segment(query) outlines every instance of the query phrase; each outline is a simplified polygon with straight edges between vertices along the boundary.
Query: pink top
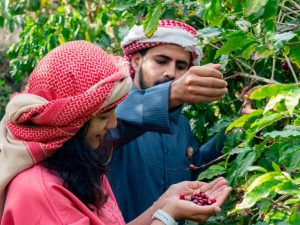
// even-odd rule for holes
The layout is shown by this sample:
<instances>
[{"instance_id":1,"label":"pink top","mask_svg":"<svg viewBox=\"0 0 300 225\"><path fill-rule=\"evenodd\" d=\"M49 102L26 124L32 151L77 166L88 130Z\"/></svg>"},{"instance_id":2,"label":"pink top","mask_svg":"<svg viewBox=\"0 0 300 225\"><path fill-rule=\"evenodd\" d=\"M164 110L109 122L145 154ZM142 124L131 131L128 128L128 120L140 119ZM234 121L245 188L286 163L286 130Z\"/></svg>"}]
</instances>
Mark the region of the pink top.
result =
<instances>
[{"instance_id":1,"label":"pink top","mask_svg":"<svg viewBox=\"0 0 300 225\"><path fill-rule=\"evenodd\" d=\"M124 225L125 223L118 207L110 186L106 177L104 177L103 185L108 195L108 199L104 206L92 211L87 207L74 195L63 186L63 180L52 174L44 167L37 165L21 173L15 177L8 187L7 194L1 225Z\"/></svg>"}]
</instances>

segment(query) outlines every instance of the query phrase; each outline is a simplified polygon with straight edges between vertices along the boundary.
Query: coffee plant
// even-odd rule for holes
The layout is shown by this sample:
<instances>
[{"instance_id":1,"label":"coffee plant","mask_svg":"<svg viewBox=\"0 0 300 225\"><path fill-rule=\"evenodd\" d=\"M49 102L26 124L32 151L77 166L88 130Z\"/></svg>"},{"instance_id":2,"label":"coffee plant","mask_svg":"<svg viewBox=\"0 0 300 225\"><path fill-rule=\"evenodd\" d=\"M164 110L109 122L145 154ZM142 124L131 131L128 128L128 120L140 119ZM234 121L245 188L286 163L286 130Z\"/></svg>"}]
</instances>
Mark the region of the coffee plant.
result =
<instances>
[{"instance_id":1,"label":"coffee plant","mask_svg":"<svg viewBox=\"0 0 300 225\"><path fill-rule=\"evenodd\" d=\"M198 31L199 45L203 47L203 56L201 64L218 63L222 65L222 71L227 82L229 91L223 100L212 103L201 103L185 106L183 112L189 119L193 130L200 143L204 143L212 136L226 129L226 139L222 157L206 165L207 169L199 174L199 180L208 180L221 175L225 176L234 190L223 209L222 214L212 218L205 224L253 224L257 225L274 224L300 224L300 214L299 210L300 196L299 190L300 180L300 154L299 101L300 93L299 82L300 60L300 2L296 0L171 0L130 0L126 1L58 0L30 0L26 1L2 0L0 4L0 26L5 26L12 31L18 27L22 29L19 42L11 45L7 53L9 60L9 75L16 83L10 87L15 91L21 89L17 84L26 79L41 58L53 48L70 40L84 39L97 44L112 53L121 54L120 42L134 23L142 24L149 37L155 32L159 19L165 18L180 20L194 26ZM8 85L7 79L0 78L2 86ZM6 103L1 103L1 110Z\"/></svg>"}]
</instances>

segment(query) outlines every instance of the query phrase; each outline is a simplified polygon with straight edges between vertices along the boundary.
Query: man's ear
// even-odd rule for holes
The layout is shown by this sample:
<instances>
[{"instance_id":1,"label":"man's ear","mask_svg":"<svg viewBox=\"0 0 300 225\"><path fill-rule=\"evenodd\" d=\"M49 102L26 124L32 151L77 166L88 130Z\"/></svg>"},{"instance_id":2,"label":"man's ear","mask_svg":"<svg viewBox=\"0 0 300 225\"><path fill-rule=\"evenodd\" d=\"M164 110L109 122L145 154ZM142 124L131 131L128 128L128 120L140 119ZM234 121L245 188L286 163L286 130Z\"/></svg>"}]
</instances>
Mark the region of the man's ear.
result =
<instances>
[{"instance_id":1,"label":"man's ear","mask_svg":"<svg viewBox=\"0 0 300 225\"><path fill-rule=\"evenodd\" d=\"M131 63L134 70L137 71L138 71L142 62L142 55L138 52L134 54L133 53Z\"/></svg>"}]
</instances>

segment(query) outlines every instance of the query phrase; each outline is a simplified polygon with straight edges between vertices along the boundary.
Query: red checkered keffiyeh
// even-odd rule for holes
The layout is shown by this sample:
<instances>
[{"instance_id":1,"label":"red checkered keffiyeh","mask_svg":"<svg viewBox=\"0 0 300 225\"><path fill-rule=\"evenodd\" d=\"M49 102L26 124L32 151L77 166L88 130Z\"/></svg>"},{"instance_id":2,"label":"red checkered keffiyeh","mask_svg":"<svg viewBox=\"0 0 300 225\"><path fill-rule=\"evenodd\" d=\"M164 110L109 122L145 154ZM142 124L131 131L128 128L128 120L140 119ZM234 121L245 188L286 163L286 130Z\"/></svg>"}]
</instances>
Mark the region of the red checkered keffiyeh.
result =
<instances>
[{"instance_id":1,"label":"red checkered keffiyeh","mask_svg":"<svg viewBox=\"0 0 300 225\"><path fill-rule=\"evenodd\" d=\"M198 65L202 56L202 48L198 46L197 31L192 27L184 23L178 21L172 20L160 20L156 31L151 37L147 37L143 30L143 27L135 25L129 32L122 42L121 45L123 49L125 59L131 62L132 56L135 53L141 50L160 45L167 44L174 44L178 45L182 47L187 51L192 52L193 61L193 65ZM131 67L131 74L133 71Z\"/></svg>"},{"instance_id":2,"label":"red checkered keffiyeh","mask_svg":"<svg viewBox=\"0 0 300 225\"><path fill-rule=\"evenodd\" d=\"M83 41L73 41L65 44L54 49L43 58L30 76L28 85L25 91L14 95L8 104L6 110L6 114L2 120L0 126L0 133L1 137L0 144L0 218L4 199L4 191L7 184L15 175L21 171L42 160L53 153L62 146L65 141L69 139L89 120L105 111L114 107L125 98L124 97L131 87L131 80L129 75L128 64L122 61L121 57L113 57L104 52L101 48L96 45Z\"/></svg>"}]
</instances>

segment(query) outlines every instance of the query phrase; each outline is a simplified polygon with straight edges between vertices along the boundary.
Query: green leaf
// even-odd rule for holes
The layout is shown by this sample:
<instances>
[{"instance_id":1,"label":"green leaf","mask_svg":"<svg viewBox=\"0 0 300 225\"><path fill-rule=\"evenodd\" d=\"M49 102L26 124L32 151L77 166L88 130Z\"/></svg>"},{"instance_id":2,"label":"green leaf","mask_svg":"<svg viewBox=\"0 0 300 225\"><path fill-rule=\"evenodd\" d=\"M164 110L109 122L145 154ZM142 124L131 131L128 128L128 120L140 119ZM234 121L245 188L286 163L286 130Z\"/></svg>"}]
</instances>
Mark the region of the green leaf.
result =
<instances>
[{"instance_id":1,"label":"green leaf","mask_svg":"<svg viewBox=\"0 0 300 225\"><path fill-rule=\"evenodd\" d=\"M299 190L298 186L291 181L289 179L289 181L281 183L277 185L275 191L279 194L283 194L281 195L288 194L300 194L300 190Z\"/></svg>"},{"instance_id":2,"label":"green leaf","mask_svg":"<svg viewBox=\"0 0 300 225\"><path fill-rule=\"evenodd\" d=\"M106 15L108 14L104 12L102 15L101 20L102 24L105 25L106 25L109 19L108 15Z\"/></svg>"},{"instance_id":3,"label":"green leaf","mask_svg":"<svg viewBox=\"0 0 300 225\"><path fill-rule=\"evenodd\" d=\"M248 152L252 150L249 146L245 146L247 147L242 147L244 148L240 147L236 148L230 151L230 155L238 154L244 152Z\"/></svg>"},{"instance_id":4,"label":"green leaf","mask_svg":"<svg viewBox=\"0 0 300 225\"><path fill-rule=\"evenodd\" d=\"M274 170L274 171L281 172L281 170L279 166L273 161L272 162L272 166Z\"/></svg>"},{"instance_id":5,"label":"green leaf","mask_svg":"<svg viewBox=\"0 0 300 225\"><path fill-rule=\"evenodd\" d=\"M216 176L218 176L224 174L226 171L224 167L225 166L217 165L213 165L211 166L203 172L199 174L198 178L197 179L197 180L210 179Z\"/></svg>"},{"instance_id":6,"label":"green leaf","mask_svg":"<svg viewBox=\"0 0 300 225\"><path fill-rule=\"evenodd\" d=\"M269 172L264 168L260 166L251 166L249 167L248 167L247 171L259 171L265 173Z\"/></svg>"},{"instance_id":7,"label":"green leaf","mask_svg":"<svg viewBox=\"0 0 300 225\"><path fill-rule=\"evenodd\" d=\"M208 7L206 8L203 16L203 20L210 26L217 26L217 27L221 26L225 18L223 11L222 2L219 0L211 0L213 1L209 1Z\"/></svg>"},{"instance_id":8,"label":"green leaf","mask_svg":"<svg viewBox=\"0 0 300 225\"><path fill-rule=\"evenodd\" d=\"M264 21L264 27L263 32L265 35L267 39L269 39L273 40L275 34L277 29L276 24L276 20L274 18L270 18ZM277 49L272 50L274 51L274 50L276 51Z\"/></svg>"},{"instance_id":9,"label":"green leaf","mask_svg":"<svg viewBox=\"0 0 300 225\"><path fill-rule=\"evenodd\" d=\"M277 50L270 50L267 46L263 45L259 46L256 49L255 55L253 57L254 60L258 60L260 59L267 58L271 55L277 52L275 51Z\"/></svg>"},{"instance_id":10,"label":"green leaf","mask_svg":"<svg viewBox=\"0 0 300 225\"><path fill-rule=\"evenodd\" d=\"M295 126L299 126L300 124L300 117L298 116L293 122L294 127Z\"/></svg>"},{"instance_id":11,"label":"green leaf","mask_svg":"<svg viewBox=\"0 0 300 225\"><path fill-rule=\"evenodd\" d=\"M38 11L36 10L40 9L41 3L40 2L42 1L36 0L30 0L30 5L33 11Z\"/></svg>"},{"instance_id":12,"label":"green leaf","mask_svg":"<svg viewBox=\"0 0 300 225\"><path fill-rule=\"evenodd\" d=\"M270 172L265 174L264 174L255 179L246 192L242 202L236 206L236 209L239 210L249 208L253 206L256 202L264 198L268 197L275 188L277 184L278 184L285 180L285 177L279 172Z\"/></svg>"},{"instance_id":13,"label":"green leaf","mask_svg":"<svg viewBox=\"0 0 300 225\"><path fill-rule=\"evenodd\" d=\"M242 53L242 57L247 60L250 59L251 56L253 52L254 52L257 45L257 43L253 43L249 45L250 46L245 47L244 51Z\"/></svg>"},{"instance_id":14,"label":"green leaf","mask_svg":"<svg viewBox=\"0 0 300 225\"><path fill-rule=\"evenodd\" d=\"M266 6L265 5L264 19L266 20L272 17L275 18L278 12L279 2L279 0L268 0L268 2Z\"/></svg>"},{"instance_id":15,"label":"green leaf","mask_svg":"<svg viewBox=\"0 0 300 225\"><path fill-rule=\"evenodd\" d=\"M150 7L149 11L146 16L145 20L143 24L144 31L147 37L151 37L156 30L159 23L159 20L164 10L163 9L163 4L159 1L154 8L152 7Z\"/></svg>"},{"instance_id":16,"label":"green leaf","mask_svg":"<svg viewBox=\"0 0 300 225\"><path fill-rule=\"evenodd\" d=\"M296 136L300 137L300 128L296 126L288 125L281 131L274 131L265 133L264 136L267 137L275 138L280 137L289 137L293 136L298 137Z\"/></svg>"},{"instance_id":17,"label":"green leaf","mask_svg":"<svg viewBox=\"0 0 300 225\"><path fill-rule=\"evenodd\" d=\"M300 46L299 44L297 45L292 46L294 47L290 47L290 51L289 52L291 61L296 64L299 69L300 67Z\"/></svg>"},{"instance_id":18,"label":"green leaf","mask_svg":"<svg viewBox=\"0 0 300 225\"><path fill-rule=\"evenodd\" d=\"M0 27L2 28L4 25L4 17L2 16L0 16Z\"/></svg>"},{"instance_id":19,"label":"green leaf","mask_svg":"<svg viewBox=\"0 0 300 225\"><path fill-rule=\"evenodd\" d=\"M271 85L266 85L259 88L255 90L250 94L249 98L252 99L260 100L265 98L269 98L277 95L281 92L286 91L288 91L296 88L296 86L291 84L269 84Z\"/></svg>"},{"instance_id":20,"label":"green leaf","mask_svg":"<svg viewBox=\"0 0 300 225\"><path fill-rule=\"evenodd\" d=\"M264 9L265 6L268 2L268 0L245 0L244 9L244 15L247 17L256 13L262 9Z\"/></svg>"},{"instance_id":21,"label":"green leaf","mask_svg":"<svg viewBox=\"0 0 300 225\"><path fill-rule=\"evenodd\" d=\"M221 55L224 54L228 54L233 51L240 49L243 49L244 46L250 44L250 43L256 41L251 37L250 37L246 34L242 32L238 31L239 32L233 32L228 35L226 39L228 39L227 40L217 52L215 58L217 58Z\"/></svg>"},{"instance_id":22,"label":"green leaf","mask_svg":"<svg viewBox=\"0 0 300 225\"><path fill-rule=\"evenodd\" d=\"M293 114L293 112L295 108L298 104L300 96L300 90L297 90L289 92L285 98L285 104L288 111L291 117Z\"/></svg>"},{"instance_id":23,"label":"green leaf","mask_svg":"<svg viewBox=\"0 0 300 225\"><path fill-rule=\"evenodd\" d=\"M237 170L238 177L243 177L250 165L251 166L255 160L256 154L254 151L250 151L252 152L249 152L245 158L241 161L239 163L238 172Z\"/></svg>"},{"instance_id":24,"label":"green leaf","mask_svg":"<svg viewBox=\"0 0 300 225\"><path fill-rule=\"evenodd\" d=\"M287 42L296 36L296 34L294 32L290 31L288 32L280 33L276 34L273 38L275 42L273 45L275 49L279 49L283 47Z\"/></svg>"},{"instance_id":25,"label":"green leaf","mask_svg":"<svg viewBox=\"0 0 300 225\"><path fill-rule=\"evenodd\" d=\"M281 100L285 98L285 95L280 94L275 97L270 99L270 100L265 107L264 112L264 114L268 112L270 110L274 108L277 103L283 101Z\"/></svg>"},{"instance_id":26,"label":"green leaf","mask_svg":"<svg viewBox=\"0 0 300 225\"><path fill-rule=\"evenodd\" d=\"M223 33L223 29L219 28L211 27L206 27L198 31L198 33L199 37L204 39L207 38L211 38L216 37L222 34Z\"/></svg>"},{"instance_id":27,"label":"green leaf","mask_svg":"<svg viewBox=\"0 0 300 225\"><path fill-rule=\"evenodd\" d=\"M295 207L294 209L293 207L292 212L289 218L289 225L299 225L300 219L300 214L299 209L298 211Z\"/></svg>"},{"instance_id":28,"label":"green leaf","mask_svg":"<svg viewBox=\"0 0 300 225\"><path fill-rule=\"evenodd\" d=\"M270 113L272 114L264 115L262 118L258 119L253 123L252 122L251 128L254 128L257 132L257 130L272 124L276 121L286 116L284 115L286 114L280 113Z\"/></svg>"},{"instance_id":29,"label":"green leaf","mask_svg":"<svg viewBox=\"0 0 300 225\"><path fill-rule=\"evenodd\" d=\"M244 115L237 119L228 126L225 132L226 133L227 133L233 129L234 128L239 128L244 126L245 124L249 119L257 117L262 115L263 113L263 111L261 110L255 110L255 111L249 114Z\"/></svg>"}]
</instances>

